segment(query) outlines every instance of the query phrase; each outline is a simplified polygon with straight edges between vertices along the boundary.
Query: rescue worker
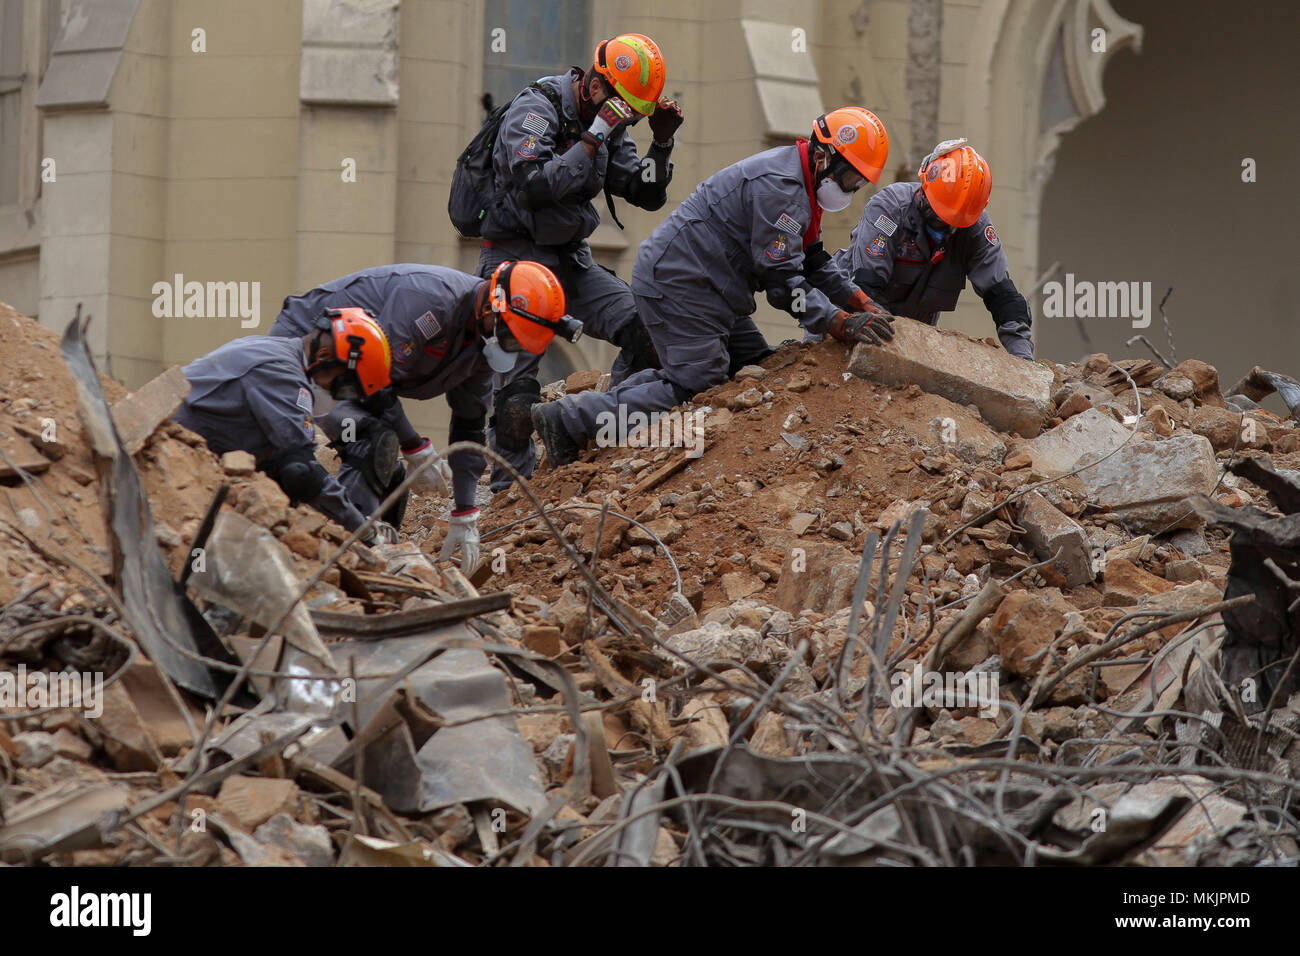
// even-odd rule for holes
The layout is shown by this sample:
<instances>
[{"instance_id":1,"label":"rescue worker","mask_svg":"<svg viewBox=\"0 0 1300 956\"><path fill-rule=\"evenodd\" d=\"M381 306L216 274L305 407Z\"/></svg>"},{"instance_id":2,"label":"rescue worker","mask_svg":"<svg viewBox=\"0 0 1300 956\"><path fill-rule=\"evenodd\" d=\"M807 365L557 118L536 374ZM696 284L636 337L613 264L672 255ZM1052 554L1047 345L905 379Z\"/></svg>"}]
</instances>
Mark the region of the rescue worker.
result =
<instances>
[{"instance_id":1,"label":"rescue worker","mask_svg":"<svg viewBox=\"0 0 1300 956\"><path fill-rule=\"evenodd\" d=\"M670 156L683 115L675 102L662 97L666 73L665 61L655 42L640 34L624 34L598 44L591 69L571 68L566 74L544 77L518 94L504 115L493 152L493 166L497 197L483 220L479 276L488 276L506 259L532 260L550 266L562 283L570 310L590 335L617 345L622 350L611 370L614 385L630 374L659 364L627 283L594 262L587 240L601 220L592 200L603 191L612 216L614 196L651 212L664 206L673 171ZM525 476L531 475L536 463L528 408L540 399L539 358L527 357L512 370L495 378L492 447ZM651 143L642 160L628 129L647 116ZM494 467L490 484L494 492L508 486L513 479L502 469Z\"/></svg>"},{"instance_id":2,"label":"rescue worker","mask_svg":"<svg viewBox=\"0 0 1300 956\"><path fill-rule=\"evenodd\" d=\"M887 161L888 137L880 119L861 107L844 107L818 117L810 139L758 153L707 178L639 247L631 288L664 369L638 372L607 392L587 392L532 407L532 418L554 467L574 460L583 445L625 404L627 413L665 411L714 386L773 351L753 321L755 291L764 290L769 303L791 314L805 330L878 345L893 336L889 315L855 287L824 250L820 238L821 212L846 209L854 192L867 182L876 182Z\"/></svg>"},{"instance_id":3,"label":"rescue worker","mask_svg":"<svg viewBox=\"0 0 1300 956\"><path fill-rule=\"evenodd\" d=\"M572 341L581 336L581 325L565 313L565 294L553 272L534 262L503 261L486 280L438 265L404 264L375 267L336 279L301 295L287 297L270 333L274 336L299 336L324 309L354 306L374 312L393 349L391 390L388 402L342 401L319 421L344 462L338 474L354 501L371 510L405 479L408 470L431 458L436 462L423 470L411 487L418 493L452 495L451 527L439 558L447 558L460 548L462 567L472 571L478 557L476 486L486 467L485 455L465 450L442 460L431 440L415 430L397 398L426 399L444 394L451 413L449 442L484 442L493 371L506 372L524 356L541 355L557 331ZM384 517L399 528L406 503L404 497Z\"/></svg>"},{"instance_id":4,"label":"rescue worker","mask_svg":"<svg viewBox=\"0 0 1300 956\"><path fill-rule=\"evenodd\" d=\"M869 296L896 316L907 316L937 326L939 313L953 310L968 278L994 319L999 339L1010 354L1033 360L1030 305L1011 280L1004 250L986 211L992 183L989 165L963 138L942 142L920 164L920 183L901 182L888 185L872 196L851 235L850 246L835 253L837 262Z\"/></svg>"},{"instance_id":5,"label":"rescue worker","mask_svg":"<svg viewBox=\"0 0 1300 956\"><path fill-rule=\"evenodd\" d=\"M258 468L276 481L294 503L307 502L352 532L362 525L373 508L352 498L342 484L315 459L313 415L324 411L338 399L363 400L390 386L390 348L379 325L360 308L322 311L304 334L293 337L249 336L235 339L182 368L192 388L173 419L203 437L217 455L239 449L253 454ZM376 520L367 533L366 543L396 542L397 530L386 522Z\"/></svg>"}]
</instances>

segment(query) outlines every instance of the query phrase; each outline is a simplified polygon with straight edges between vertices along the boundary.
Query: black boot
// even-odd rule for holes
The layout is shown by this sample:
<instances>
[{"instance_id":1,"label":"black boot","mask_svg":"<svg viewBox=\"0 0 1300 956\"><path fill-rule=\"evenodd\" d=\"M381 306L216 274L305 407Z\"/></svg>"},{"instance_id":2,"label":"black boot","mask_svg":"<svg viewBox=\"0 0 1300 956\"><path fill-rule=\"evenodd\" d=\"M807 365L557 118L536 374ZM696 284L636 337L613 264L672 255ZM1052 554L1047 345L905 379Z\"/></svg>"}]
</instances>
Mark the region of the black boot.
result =
<instances>
[{"instance_id":1,"label":"black boot","mask_svg":"<svg viewBox=\"0 0 1300 956\"><path fill-rule=\"evenodd\" d=\"M552 468L558 467L576 461L583 447L570 435L563 423L559 408L553 403L538 403L531 406L531 417L535 428L545 447L548 460Z\"/></svg>"},{"instance_id":2,"label":"black boot","mask_svg":"<svg viewBox=\"0 0 1300 956\"><path fill-rule=\"evenodd\" d=\"M390 486L394 473L398 466L399 452L399 442L396 434L392 430L382 426L375 427L369 436L372 444L371 461L375 477L380 486Z\"/></svg>"}]
</instances>

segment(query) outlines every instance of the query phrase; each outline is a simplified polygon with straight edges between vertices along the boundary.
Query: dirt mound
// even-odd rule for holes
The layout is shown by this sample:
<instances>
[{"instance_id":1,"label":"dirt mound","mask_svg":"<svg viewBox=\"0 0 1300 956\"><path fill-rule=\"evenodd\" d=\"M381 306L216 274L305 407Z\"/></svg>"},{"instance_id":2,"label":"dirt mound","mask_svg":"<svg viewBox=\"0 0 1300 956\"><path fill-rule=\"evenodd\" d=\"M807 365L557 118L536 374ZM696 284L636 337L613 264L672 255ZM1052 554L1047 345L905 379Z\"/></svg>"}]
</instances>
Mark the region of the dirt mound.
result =
<instances>
[{"instance_id":1,"label":"dirt mound","mask_svg":"<svg viewBox=\"0 0 1300 956\"><path fill-rule=\"evenodd\" d=\"M77 413L76 388L59 352L59 335L0 303L0 325L6 329L6 348L0 351L0 449L22 472L0 467L0 605L43 583L62 601L89 584L76 565L105 580L111 579L100 487L93 455ZM264 526L284 534L295 521L321 525L309 508L292 509L276 484L260 474L229 476L199 437L171 422L159 427L135 456L153 510L156 536L174 570L180 570L200 520L220 483L231 483L230 505ZM104 393L111 404L128 394L120 384L101 374Z\"/></svg>"}]
</instances>

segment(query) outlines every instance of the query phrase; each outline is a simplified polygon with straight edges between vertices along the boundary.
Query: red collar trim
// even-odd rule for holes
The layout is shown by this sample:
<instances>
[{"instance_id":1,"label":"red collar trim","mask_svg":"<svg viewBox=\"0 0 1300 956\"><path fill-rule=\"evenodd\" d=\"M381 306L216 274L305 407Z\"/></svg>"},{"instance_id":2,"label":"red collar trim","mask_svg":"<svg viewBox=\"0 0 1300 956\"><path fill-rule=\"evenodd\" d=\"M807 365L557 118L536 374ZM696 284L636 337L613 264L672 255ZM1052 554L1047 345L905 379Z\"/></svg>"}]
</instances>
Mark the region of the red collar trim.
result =
<instances>
[{"instance_id":1,"label":"red collar trim","mask_svg":"<svg viewBox=\"0 0 1300 956\"><path fill-rule=\"evenodd\" d=\"M803 237L803 246L805 250L819 239L821 222L822 210L816 199L814 186L811 177L809 158L810 143L807 139L797 138L796 143L799 152L800 166L802 172L811 213L809 226Z\"/></svg>"}]
</instances>

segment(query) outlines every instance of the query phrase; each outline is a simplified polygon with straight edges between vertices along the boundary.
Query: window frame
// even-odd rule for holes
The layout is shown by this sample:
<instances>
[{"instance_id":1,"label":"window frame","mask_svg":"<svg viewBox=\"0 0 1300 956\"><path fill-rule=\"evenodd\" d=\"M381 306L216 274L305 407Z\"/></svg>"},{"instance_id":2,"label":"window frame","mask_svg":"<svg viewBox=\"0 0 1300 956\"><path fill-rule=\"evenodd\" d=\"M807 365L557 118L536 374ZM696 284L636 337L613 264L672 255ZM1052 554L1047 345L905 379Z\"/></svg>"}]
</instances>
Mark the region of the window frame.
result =
<instances>
[{"instance_id":1,"label":"window frame","mask_svg":"<svg viewBox=\"0 0 1300 956\"><path fill-rule=\"evenodd\" d=\"M18 183L15 200L0 206L0 257L40 247L39 204L41 192L41 153L43 142L43 120L36 104L40 83L48 66L54 41L58 34L64 0L17 0L21 10L21 73L5 75L11 81L16 81L16 89L9 91L19 96Z\"/></svg>"}]
</instances>

